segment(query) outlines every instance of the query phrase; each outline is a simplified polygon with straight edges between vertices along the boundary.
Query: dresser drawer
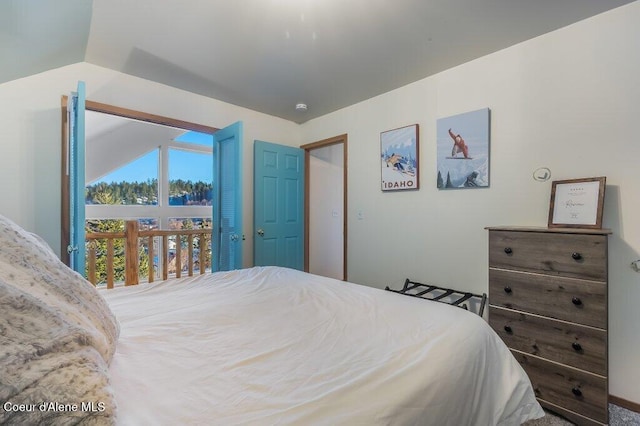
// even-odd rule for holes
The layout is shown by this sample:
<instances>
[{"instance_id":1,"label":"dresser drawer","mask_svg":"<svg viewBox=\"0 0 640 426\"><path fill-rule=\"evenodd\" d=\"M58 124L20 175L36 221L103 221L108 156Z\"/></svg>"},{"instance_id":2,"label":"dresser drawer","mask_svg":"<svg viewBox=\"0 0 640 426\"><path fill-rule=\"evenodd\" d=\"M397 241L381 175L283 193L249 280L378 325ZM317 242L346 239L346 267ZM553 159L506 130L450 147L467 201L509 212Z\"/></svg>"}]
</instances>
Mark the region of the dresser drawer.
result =
<instances>
[{"instance_id":1,"label":"dresser drawer","mask_svg":"<svg viewBox=\"0 0 640 426\"><path fill-rule=\"evenodd\" d=\"M551 362L532 356L513 351L514 357L520 363L531 380L536 396L543 400L552 402L557 405L604 423L608 422L608 390L605 378Z\"/></svg>"},{"instance_id":2,"label":"dresser drawer","mask_svg":"<svg viewBox=\"0 0 640 426\"><path fill-rule=\"evenodd\" d=\"M491 230L489 234L489 267L527 271L593 280L606 281L607 277L607 235L599 235L569 234L555 233L507 231Z\"/></svg>"},{"instance_id":3,"label":"dresser drawer","mask_svg":"<svg viewBox=\"0 0 640 426\"><path fill-rule=\"evenodd\" d=\"M489 312L489 323L506 344L510 348L591 372L605 376L607 372L607 358L606 354L607 336L606 331L555 320L491 306Z\"/></svg>"},{"instance_id":4,"label":"dresser drawer","mask_svg":"<svg viewBox=\"0 0 640 426\"><path fill-rule=\"evenodd\" d=\"M605 283L566 278L529 273L508 271L489 268L489 302L493 305L576 323L605 329L607 325L607 288Z\"/></svg>"},{"instance_id":5,"label":"dresser drawer","mask_svg":"<svg viewBox=\"0 0 640 426\"><path fill-rule=\"evenodd\" d=\"M585 417L580 414L573 411L567 410L559 406L544 400L538 399L542 407L547 409L554 413L559 415L576 425L585 426L606 426L604 423Z\"/></svg>"}]
</instances>

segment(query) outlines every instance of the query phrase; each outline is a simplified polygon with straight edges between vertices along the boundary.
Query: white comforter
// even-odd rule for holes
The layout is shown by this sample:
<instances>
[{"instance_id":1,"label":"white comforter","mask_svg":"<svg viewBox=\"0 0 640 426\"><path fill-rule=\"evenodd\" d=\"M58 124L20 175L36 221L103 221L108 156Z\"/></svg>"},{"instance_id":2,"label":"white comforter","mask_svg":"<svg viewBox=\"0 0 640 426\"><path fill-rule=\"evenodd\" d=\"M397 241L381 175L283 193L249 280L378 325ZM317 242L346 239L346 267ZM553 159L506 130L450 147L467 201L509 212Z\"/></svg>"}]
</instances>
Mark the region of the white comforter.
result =
<instances>
[{"instance_id":1,"label":"white comforter","mask_svg":"<svg viewBox=\"0 0 640 426\"><path fill-rule=\"evenodd\" d=\"M180 424L219 425L515 425L543 415L526 375L503 343L479 316L459 308L277 267L258 267L244 270L211 274L174 282L169 281L110 290L102 292L120 322L121 332L110 373L116 397L118 422L124 425L176 425Z\"/></svg>"}]
</instances>

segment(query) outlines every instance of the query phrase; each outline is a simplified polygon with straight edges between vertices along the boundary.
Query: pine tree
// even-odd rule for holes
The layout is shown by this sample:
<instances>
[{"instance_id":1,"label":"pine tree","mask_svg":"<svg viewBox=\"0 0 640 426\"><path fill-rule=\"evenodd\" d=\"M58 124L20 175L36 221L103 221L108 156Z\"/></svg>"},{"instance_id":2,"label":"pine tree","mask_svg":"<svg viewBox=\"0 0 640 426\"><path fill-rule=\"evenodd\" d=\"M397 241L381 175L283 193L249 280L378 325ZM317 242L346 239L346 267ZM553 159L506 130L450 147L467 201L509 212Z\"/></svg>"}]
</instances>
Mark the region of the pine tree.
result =
<instances>
[{"instance_id":1,"label":"pine tree","mask_svg":"<svg viewBox=\"0 0 640 426\"><path fill-rule=\"evenodd\" d=\"M453 188L453 186L451 182L450 176L450 172L447 172L447 175L446 188Z\"/></svg>"},{"instance_id":2,"label":"pine tree","mask_svg":"<svg viewBox=\"0 0 640 426\"><path fill-rule=\"evenodd\" d=\"M158 183L156 178L141 182L129 182L125 181L108 183L102 182L92 185L88 185L85 189L86 204L95 204L114 205L157 204ZM211 182L199 181L195 182L178 179L169 182L170 192L169 197L189 197L189 203L207 204L212 193L213 186ZM124 220L105 219L107 220L86 220L86 232L124 232ZM90 243L94 244L97 253L96 266L97 283L105 283L107 275L106 266L107 241L103 239ZM115 238L114 243L114 281L123 281L125 274L124 240ZM141 276L147 276L149 269L153 263L153 259L149 259L148 252L148 239L141 239L139 246L139 271ZM183 229L194 229L194 223L190 218L181 223ZM204 219L201 226L211 228L211 219ZM208 266L212 257L208 246L206 252L206 259Z\"/></svg>"},{"instance_id":3,"label":"pine tree","mask_svg":"<svg viewBox=\"0 0 640 426\"><path fill-rule=\"evenodd\" d=\"M96 284L106 283L107 275L107 239L99 239L89 242L96 248ZM87 233L98 232L107 232L111 233L124 231L124 220L112 219L105 219L101 220L87 220L85 230ZM125 276L125 260L124 251L125 243L124 239L113 239L113 259L114 281L123 281ZM88 264L86 274L88 277Z\"/></svg>"}]
</instances>

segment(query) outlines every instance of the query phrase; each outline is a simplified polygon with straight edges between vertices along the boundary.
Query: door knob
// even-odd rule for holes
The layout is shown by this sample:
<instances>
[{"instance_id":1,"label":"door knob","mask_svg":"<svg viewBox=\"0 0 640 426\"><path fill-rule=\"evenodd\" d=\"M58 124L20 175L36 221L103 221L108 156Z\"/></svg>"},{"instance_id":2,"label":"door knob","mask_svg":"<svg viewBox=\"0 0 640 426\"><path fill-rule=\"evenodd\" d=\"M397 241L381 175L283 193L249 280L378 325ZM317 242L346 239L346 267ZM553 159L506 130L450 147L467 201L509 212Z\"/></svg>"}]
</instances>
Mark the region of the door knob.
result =
<instances>
[{"instance_id":1,"label":"door knob","mask_svg":"<svg viewBox=\"0 0 640 426\"><path fill-rule=\"evenodd\" d=\"M264 230L261 228L260 227L257 231L258 235L262 236L260 237L264 236Z\"/></svg>"}]
</instances>

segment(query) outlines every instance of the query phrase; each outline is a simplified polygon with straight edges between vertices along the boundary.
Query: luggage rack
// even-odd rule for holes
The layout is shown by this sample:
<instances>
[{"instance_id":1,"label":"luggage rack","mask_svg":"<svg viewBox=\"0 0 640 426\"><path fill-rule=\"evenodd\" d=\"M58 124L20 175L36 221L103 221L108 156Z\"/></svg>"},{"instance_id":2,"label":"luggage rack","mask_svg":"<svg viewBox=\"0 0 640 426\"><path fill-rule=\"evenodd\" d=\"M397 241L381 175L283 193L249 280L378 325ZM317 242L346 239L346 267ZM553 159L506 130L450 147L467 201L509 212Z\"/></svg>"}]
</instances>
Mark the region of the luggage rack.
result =
<instances>
[{"instance_id":1,"label":"luggage rack","mask_svg":"<svg viewBox=\"0 0 640 426\"><path fill-rule=\"evenodd\" d=\"M479 294L475 294L437 286L429 284L424 284L412 281L407 278L402 289L398 290L391 289L389 286L385 287L386 290L405 295L450 304L467 310L471 310L482 317L487 299L486 293ZM470 309L470 304L474 304L475 309Z\"/></svg>"}]
</instances>

